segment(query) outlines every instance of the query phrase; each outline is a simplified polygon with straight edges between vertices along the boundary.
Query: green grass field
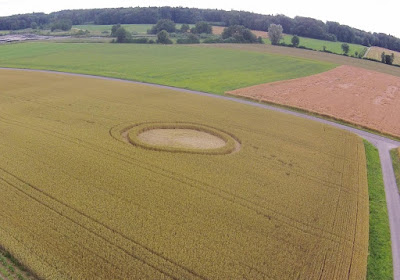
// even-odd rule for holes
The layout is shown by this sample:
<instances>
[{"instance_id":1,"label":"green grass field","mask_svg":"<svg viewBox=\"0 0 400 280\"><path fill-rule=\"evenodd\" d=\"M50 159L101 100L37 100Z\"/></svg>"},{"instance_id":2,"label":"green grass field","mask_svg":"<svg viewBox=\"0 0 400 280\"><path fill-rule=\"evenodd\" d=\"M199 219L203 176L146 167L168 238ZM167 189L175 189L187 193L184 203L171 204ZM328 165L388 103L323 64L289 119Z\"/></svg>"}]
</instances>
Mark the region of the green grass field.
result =
<instances>
[{"instance_id":1,"label":"green grass field","mask_svg":"<svg viewBox=\"0 0 400 280\"><path fill-rule=\"evenodd\" d=\"M316 50L321 51L323 50L323 46L325 46L327 50L337 54L343 54L343 51L341 47L342 43L343 42L336 42L321 40L314 39L310 38L300 37L300 45ZM350 48L349 53L350 57L351 55L355 55L355 52L360 53L365 49L366 49L366 47L361 45L353 44L348 43L348 44ZM291 44L292 35L288 35L284 36L283 42L287 44Z\"/></svg>"},{"instance_id":2,"label":"green grass field","mask_svg":"<svg viewBox=\"0 0 400 280\"><path fill-rule=\"evenodd\" d=\"M260 53L266 53L274 55L281 55L321 61L341 65L349 65L392 75L400 77L400 67L394 67L380 62L376 62L368 60L355 58L346 56L308 50L279 46L275 46L268 44L215 44L211 46L203 44L198 47L211 48L217 48L239 50L245 50Z\"/></svg>"},{"instance_id":3,"label":"green grass field","mask_svg":"<svg viewBox=\"0 0 400 280\"><path fill-rule=\"evenodd\" d=\"M252 85L307 76L332 69L336 66L335 64L279 55L238 50L229 50L217 48L204 48L200 47L169 45L103 44L84 44L50 43L35 42L0 46L0 67L33 68L90 74L127 79L166 85L220 94L227 91Z\"/></svg>"},{"instance_id":4,"label":"green grass field","mask_svg":"<svg viewBox=\"0 0 400 280\"><path fill-rule=\"evenodd\" d=\"M391 240L389 222L386 201L384 186L381 167L378 150L373 145L366 141L364 141L367 160L369 195L369 211L370 215L369 220L370 225L369 236L369 249L368 264L367 279L373 280L378 279L393 279L393 270L392 259Z\"/></svg>"},{"instance_id":5,"label":"green grass field","mask_svg":"<svg viewBox=\"0 0 400 280\"><path fill-rule=\"evenodd\" d=\"M398 188L400 192L400 149L392 149L390 153L391 155L393 166L394 171Z\"/></svg>"},{"instance_id":6,"label":"green grass field","mask_svg":"<svg viewBox=\"0 0 400 280\"><path fill-rule=\"evenodd\" d=\"M326 48L326 50L330 51L336 54L343 54L343 52L341 48L342 42L335 42L315 39L303 37L299 37L300 41L299 45L304 46L311 49L319 51L322 51L324 45ZM350 47L349 54L350 56L353 55L355 56L355 52L360 53L367 49L366 48L366 47L361 45L348 43L349 47ZM292 35L286 35L282 38L284 39L280 42L284 42L286 44L291 44ZM271 43L269 39L264 39L265 43L270 45Z\"/></svg>"}]
</instances>

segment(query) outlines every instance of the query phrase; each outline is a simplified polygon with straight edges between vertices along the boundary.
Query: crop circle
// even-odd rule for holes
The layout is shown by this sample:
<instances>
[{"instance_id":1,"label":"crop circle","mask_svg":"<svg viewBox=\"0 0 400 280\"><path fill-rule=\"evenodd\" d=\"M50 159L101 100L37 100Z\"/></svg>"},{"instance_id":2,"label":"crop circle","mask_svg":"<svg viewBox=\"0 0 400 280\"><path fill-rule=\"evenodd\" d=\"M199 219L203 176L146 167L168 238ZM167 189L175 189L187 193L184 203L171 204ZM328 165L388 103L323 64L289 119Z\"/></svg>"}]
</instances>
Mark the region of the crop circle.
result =
<instances>
[{"instance_id":1,"label":"crop circle","mask_svg":"<svg viewBox=\"0 0 400 280\"><path fill-rule=\"evenodd\" d=\"M150 123L144 123L132 125L124 128L119 132L124 141L135 146L150 150L184 153L207 154L221 155L236 152L240 149L240 143L236 137L228 133L212 127L193 123L185 123L179 122L175 123L154 122Z\"/></svg>"}]
</instances>

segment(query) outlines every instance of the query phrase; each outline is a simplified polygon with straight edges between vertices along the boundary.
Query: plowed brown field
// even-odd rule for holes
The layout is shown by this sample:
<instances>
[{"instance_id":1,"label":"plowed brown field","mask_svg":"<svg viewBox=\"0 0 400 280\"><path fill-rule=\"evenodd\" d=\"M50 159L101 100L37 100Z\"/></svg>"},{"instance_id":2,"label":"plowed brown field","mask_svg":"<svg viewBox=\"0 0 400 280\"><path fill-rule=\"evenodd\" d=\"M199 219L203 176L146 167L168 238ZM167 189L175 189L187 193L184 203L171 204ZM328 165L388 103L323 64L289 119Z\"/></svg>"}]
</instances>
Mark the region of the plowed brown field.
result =
<instances>
[{"instance_id":1,"label":"plowed brown field","mask_svg":"<svg viewBox=\"0 0 400 280\"><path fill-rule=\"evenodd\" d=\"M319 74L303 78L265 84L244 88L228 92L230 94L246 97L253 99L300 108L309 111L329 116L389 134L400 137L400 78L390 75L349 66L341 66L332 70Z\"/></svg>"}]
</instances>

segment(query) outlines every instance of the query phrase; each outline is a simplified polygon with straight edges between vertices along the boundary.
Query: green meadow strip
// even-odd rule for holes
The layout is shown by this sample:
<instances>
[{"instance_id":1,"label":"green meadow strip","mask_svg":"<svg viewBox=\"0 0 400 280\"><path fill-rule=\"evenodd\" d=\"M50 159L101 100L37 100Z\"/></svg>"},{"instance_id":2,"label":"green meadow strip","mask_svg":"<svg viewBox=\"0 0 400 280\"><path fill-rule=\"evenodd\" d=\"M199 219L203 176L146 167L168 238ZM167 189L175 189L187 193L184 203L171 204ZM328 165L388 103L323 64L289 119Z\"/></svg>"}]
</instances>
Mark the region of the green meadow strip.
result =
<instances>
[{"instance_id":1,"label":"green meadow strip","mask_svg":"<svg viewBox=\"0 0 400 280\"><path fill-rule=\"evenodd\" d=\"M378 150L373 145L366 141L364 141L367 160L368 178L370 218L369 235L369 253L368 260L367 279L373 280L380 279L393 279L393 273L392 256L390 230L383 179Z\"/></svg>"}]
</instances>

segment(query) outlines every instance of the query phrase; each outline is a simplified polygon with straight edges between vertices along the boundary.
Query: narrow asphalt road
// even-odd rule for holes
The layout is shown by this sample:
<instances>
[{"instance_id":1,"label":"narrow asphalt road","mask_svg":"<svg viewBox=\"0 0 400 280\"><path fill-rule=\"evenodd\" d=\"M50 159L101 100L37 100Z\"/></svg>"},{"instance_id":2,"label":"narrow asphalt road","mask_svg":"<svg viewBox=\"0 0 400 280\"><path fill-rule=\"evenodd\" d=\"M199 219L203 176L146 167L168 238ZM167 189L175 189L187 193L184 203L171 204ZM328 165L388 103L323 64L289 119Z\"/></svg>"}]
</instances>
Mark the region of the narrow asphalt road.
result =
<instances>
[{"instance_id":1,"label":"narrow asphalt road","mask_svg":"<svg viewBox=\"0 0 400 280\"><path fill-rule=\"evenodd\" d=\"M72 76L76 76L123 82L146 85L154 86L167 89L172 89L183 92L227 100L283 113L333 126L356 134L368 141L378 148L381 162L386 196L390 227L392 247L394 274L394 280L400 280L400 195L397 187L391 159L390 154L390 150L400 146L400 141L396 141L385 137L323 119L305 114L281 108L227 96L223 96L173 87L147 83L126 80L114 78L105 77L83 74L68 73L55 71L7 68L0 68L1 70L30 71L48 73L55 73Z\"/></svg>"}]
</instances>

